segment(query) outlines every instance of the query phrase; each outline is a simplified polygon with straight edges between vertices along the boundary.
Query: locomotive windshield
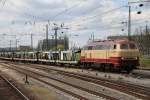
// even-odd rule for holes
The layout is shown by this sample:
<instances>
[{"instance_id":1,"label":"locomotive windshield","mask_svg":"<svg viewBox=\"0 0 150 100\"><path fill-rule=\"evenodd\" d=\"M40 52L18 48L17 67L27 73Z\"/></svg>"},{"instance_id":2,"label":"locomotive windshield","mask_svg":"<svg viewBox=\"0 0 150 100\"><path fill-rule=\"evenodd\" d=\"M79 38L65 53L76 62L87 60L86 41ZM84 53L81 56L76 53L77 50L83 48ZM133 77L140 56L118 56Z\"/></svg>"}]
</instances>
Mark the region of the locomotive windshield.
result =
<instances>
[{"instance_id":1,"label":"locomotive windshield","mask_svg":"<svg viewBox=\"0 0 150 100\"><path fill-rule=\"evenodd\" d=\"M129 49L129 48L128 44L121 44L120 48L123 49Z\"/></svg>"},{"instance_id":2,"label":"locomotive windshield","mask_svg":"<svg viewBox=\"0 0 150 100\"><path fill-rule=\"evenodd\" d=\"M129 44L131 50L132 49L137 49L135 45L136 44Z\"/></svg>"},{"instance_id":3,"label":"locomotive windshield","mask_svg":"<svg viewBox=\"0 0 150 100\"><path fill-rule=\"evenodd\" d=\"M120 45L120 49L137 49L135 45L136 44L131 43L129 44L122 44Z\"/></svg>"}]
</instances>

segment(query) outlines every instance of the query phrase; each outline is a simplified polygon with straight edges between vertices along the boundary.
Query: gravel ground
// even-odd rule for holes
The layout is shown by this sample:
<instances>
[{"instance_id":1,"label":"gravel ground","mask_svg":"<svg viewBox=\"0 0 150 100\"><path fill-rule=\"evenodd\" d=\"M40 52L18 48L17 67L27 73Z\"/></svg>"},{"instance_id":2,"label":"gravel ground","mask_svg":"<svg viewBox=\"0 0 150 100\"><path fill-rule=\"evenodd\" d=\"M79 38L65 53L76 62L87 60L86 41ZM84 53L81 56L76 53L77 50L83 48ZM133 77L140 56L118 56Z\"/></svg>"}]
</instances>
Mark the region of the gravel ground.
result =
<instances>
[{"instance_id":1,"label":"gravel ground","mask_svg":"<svg viewBox=\"0 0 150 100\"><path fill-rule=\"evenodd\" d=\"M57 81L45 78L40 77L42 78L40 79L46 80L44 81L51 82L53 84L63 88L65 87L65 89L72 91L74 93L80 94L81 95L89 99L90 100L102 100L102 98L89 93L78 89L68 85L61 83ZM38 69L27 68L34 71L37 71L39 73L46 74L47 76L51 76L49 77L53 76L53 77L58 79L61 80L63 80L61 78L63 77L59 75L58 76L55 74L47 74L45 72L37 70ZM23 68L25 67L21 66L19 66ZM78 85L77 83L76 85Z\"/></svg>"},{"instance_id":2,"label":"gravel ground","mask_svg":"<svg viewBox=\"0 0 150 100\"><path fill-rule=\"evenodd\" d=\"M94 95L88 93L84 91L82 91L78 89L74 88L71 86L58 82L50 79L45 78L41 78L44 80L48 82L52 82L51 83L63 88L64 88L71 91L71 92L79 94L84 97L89 99L90 100L100 100L102 99Z\"/></svg>"},{"instance_id":3,"label":"gravel ground","mask_svg":"<svg viewBox=\"0 0 150 100\"><path fill-rule=\"evenodd\" d=\"M29 84L25 84L25 75L23 75L13 70L7 68L1 65L0 66L0 70L5 73L9 76L10 76L14 79L19 83L23 85L24 85L25 88L30 90L31 92L32 90L32 94L30 95L37 96L35 97L39 99L37 100L78 100L70 96L69 95L62 92L52 87L46 85L38 81L31 78L27 79L29 80Z\"/></svg>"},{"instance_id":4,"label":"gravel ground","mask_svg":"<svg viewBox=\"0 0 150 100\"><path fill-rule=\"evenodd\" d=\"M150 87L150 79L141 78L137 77L137 78L131 76L133 75L128 74L130 75L126 74L118 74L116 73L102 72L89 70L83 69L84 70L80 69L69 68L59 67L52 66L40 65L36 65L39 66L43 66L53 68L60 70L62 70L72 72L78 73L91 76L98 77L106 79L110 79L114 80L121 81L129 83L131 83L147 87Z\"/></svg>"},{"instance_id":5,"label":"gravel ground","mask_svg":"<svg viewBox=\"0 0 150 100\"><path fill-rule=\"evenodd\" d=\"M117 91L116 91L112 89L108 88L98 85L88 82L84 81L74 78L73 78L59 74L58 73L54 71L50 71L49 74L46 74L50 77L52 77L66 82L79 86L86 88L90 90L91 90L101 93L106 94L113 97L116 97L118 99L127 100L131 99L129 100L135 100L138 99L132 96L130 96L124 93ZM41 73L45 74L45 72L44 72L40 70L40 71L37 69L28 68L28 69L32 70L36 71L35 70L39 72L37 73ZM81 94L85 95L84 93ZM69 86L65 87L68 88L68 87Z\"/></svg>"},{"instance_id":6,"label":"gravel ground","mask_svg":"<svg viewBox=\"0 0 150 100\"><path fill-rule=\"evenodd\" d=\"M135 78L131 77L130 75L124 74L107 73L95 71L87 70L84 69L82 72L82 69L66 68L56 67L44 65L39 65L37 66L42 66L51 67L56 69L63 70L71 72L80 73L86 75L88 75L102 78L107 79L111 79L120 81L127 82L139 85L150 87L150 81L149 79ZM108 88L100 86L98 86L94 84L87 82L86 82L76 79L65 76L60 75L56 72L55 71L51 71L50 70L49 75L54 77L60 80L64 80L68 82L70 82L74 84L80 84L80 86L87 88L89 88L93 90L105 93L109 95L115 96L116 97L121 100L127 100L138 99L136 98L135 98L126 94L118 92L119 91L112 90ZM61 99L64 98L64 100L70 100L75 99L65 95L60 90L59 93L57 89L57 99L63 100ZM45 72L39 71L43 73ZM44 86L46 85L41 85ZM52 90L54 90L53 88ZM103 91L104 90L106 91Z\"/></svg>"}]
</instances>

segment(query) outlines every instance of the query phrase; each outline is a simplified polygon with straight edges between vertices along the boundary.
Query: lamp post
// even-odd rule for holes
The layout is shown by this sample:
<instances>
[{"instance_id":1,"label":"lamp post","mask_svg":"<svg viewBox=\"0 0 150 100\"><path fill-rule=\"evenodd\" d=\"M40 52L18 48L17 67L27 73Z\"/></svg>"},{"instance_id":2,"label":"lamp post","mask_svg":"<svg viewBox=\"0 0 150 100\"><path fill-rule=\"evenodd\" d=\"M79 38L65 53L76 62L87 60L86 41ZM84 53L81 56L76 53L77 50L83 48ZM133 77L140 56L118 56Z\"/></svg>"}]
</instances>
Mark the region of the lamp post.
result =
<instances>
[{"instance_id":1,"label":"lamp post","mask_svg":"<svg viewBox=\"0 0 150 100\"><path fill-rule=\"evenodd\" d=\"M140 2L128 2L128 13L129 11L128 16L128 39L131 40L131 5L129 4L138 3ZM140 7L144 6L144 4L139 4L139 8ZM141 11L138 11L137 14L141 14ZM143 2L148 2L146 1L140 1Z\"/></svg>"},{"instance_id":2,"label":"lamp post","mask_svg":"<svg viewBox=\"0 0 150 100\"><path fill-rule=\"evenodd\" d=\"M131 39L130 35L131 37L131 6L129 4L129 9L128 22L128 39L130 40Z\"/></svg>"},{"instance_id":3,"label":"lamp post","mask_svg":"<svg viewBox=\"0 0 150 100\"><path fill-rule=\"evenodd\" d=\"M17 38L16 40L16 51L17 53L18 44L19 40Z\"/></svg>"}]
</instances>

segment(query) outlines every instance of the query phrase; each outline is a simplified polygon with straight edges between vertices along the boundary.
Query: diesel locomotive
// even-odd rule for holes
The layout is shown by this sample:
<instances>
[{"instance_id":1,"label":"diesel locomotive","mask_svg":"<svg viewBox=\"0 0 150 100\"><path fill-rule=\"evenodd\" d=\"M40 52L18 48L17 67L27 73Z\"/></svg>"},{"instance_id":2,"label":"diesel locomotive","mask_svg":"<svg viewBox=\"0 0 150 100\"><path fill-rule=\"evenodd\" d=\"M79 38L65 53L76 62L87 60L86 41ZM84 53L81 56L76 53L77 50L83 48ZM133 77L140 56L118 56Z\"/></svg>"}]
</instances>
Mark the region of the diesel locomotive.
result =
<instances>
[{"instance_id":1,"label":"diesel locomotive","mask_svg":"<svg viewBox=\"0 0 150 100\"><path fill-rule=\"evenodd\" d=\"M123 70L121 69L128 70L128 71L134 69L138 66L139 66L139 51L137 47L133 41L129 41L128 39L124 39L120 40L113 40L99 41L90 43L86 46L85 46L81 52L81 56L80 61L81 62L84 64L90 66L88 65L95 64L99 64L101 68L101 69L105 70L106 68L111 70L115 68L116 69Z\"/></svg>"}]
</instances>

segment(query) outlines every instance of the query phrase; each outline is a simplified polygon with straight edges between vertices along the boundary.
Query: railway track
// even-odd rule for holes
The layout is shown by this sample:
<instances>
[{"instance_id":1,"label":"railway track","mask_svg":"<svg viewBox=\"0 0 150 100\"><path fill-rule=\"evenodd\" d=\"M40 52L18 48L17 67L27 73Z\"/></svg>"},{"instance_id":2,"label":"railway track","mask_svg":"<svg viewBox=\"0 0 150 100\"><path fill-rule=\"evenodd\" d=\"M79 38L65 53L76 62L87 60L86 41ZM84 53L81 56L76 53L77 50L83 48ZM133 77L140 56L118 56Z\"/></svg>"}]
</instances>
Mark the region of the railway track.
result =
<instances>
[{"instance_id":1,"label":"railway track","mask_svg":"<svg viewBox=\"0 0 150 100\"><path fill-rule=\"evenodd\" d=\"M137 69L142 70L150 71L150 67L140 67Z\"/></svg>"},{"instance_id":2,"label":"railway track","mask_svg":"<svg viewBox=\"0 0 150 100\"><path fill-rule=\"evenodd\" d=\"M35 65L29 65L25 67L30 67L42 70L49 71L47 70L52 70L56 71L60 74L65 75L71 77L77 78L83 80L94 83L95 84L100 85L111 88L117 90L121 92L123 92L136 97L139 98L146 100L150 100L150 88L145 87L133 84L121 82L119 81L108 80L94 77L80 74L76 73L68 72L52 68L45 67L40 65L39 66Z\"/></svg>"},{"instance_id":3,"label":"railway track","mask_svg":"<svg viewBox=\"0 0 150 100\"><path fill-rule=\"evenodd\" d=\"M22 93L17 87L10 82L7 78L0 74L0 99L3 100L29 100L29 98Z\"/></svg>"},{"instance_id":4,"label":"railway track","mask_svg":"<svg viewBox=\"0 0 150 100\"><path fill-rule=\"evenodd\" d=\"M150 79L150 70L144 70L146 69L142 70L133 70L131 74L131 76L138 78L145 78Z\"/></svg>"},{"instance_id":5,"label":"railway track","mask_svg":"<svg viewBox=\"0 0 150 100\"><path fill-rule=\"evenodd\" d=\"M34 71L28 70L24 68L16 67L18 66L14 65L10 64L12 65L3 65L5 66L15 70L21 73L26 74L31 77L39 81L51 86L64 92L70 94L68 95L72 95L72 96L81 100L87 100L89 99L85 97L72 92L68 90L62 88L56 85L50 83L39 78L40 77L51 79L62 83L67 85L78 89L86 92L101 98L101 99L104 98L102 99L113 100L117 100L116 98L109 96L108 96L104 94L93 91L85 88L83 88L79 86L72 84L69 83L64 81L53 78L46 75L44 75L40 73ZM9 67L12 66L14 67Z\"/></svg>"}]
</instances>

